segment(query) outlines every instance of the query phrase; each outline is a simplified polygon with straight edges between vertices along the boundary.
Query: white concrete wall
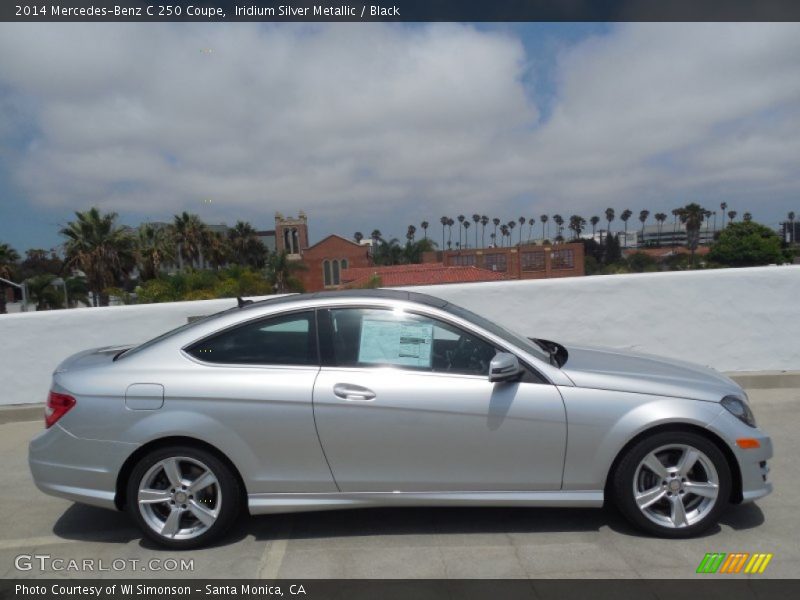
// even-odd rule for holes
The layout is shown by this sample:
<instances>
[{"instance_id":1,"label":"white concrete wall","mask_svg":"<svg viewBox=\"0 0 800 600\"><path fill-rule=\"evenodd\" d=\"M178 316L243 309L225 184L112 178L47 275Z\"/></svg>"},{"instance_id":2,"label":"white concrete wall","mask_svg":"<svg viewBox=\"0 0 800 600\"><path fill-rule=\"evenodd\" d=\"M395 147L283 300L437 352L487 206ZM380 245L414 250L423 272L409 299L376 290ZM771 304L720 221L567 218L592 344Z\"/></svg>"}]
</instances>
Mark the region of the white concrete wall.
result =
<instances>
[{"instance_id":1,"label":"white concrete wall","mask_svg":"<svg viewBox=\"0 0 800 600\"><path fill-rule=\"evenodd\" d=\"M607 276L551 280L429 286L417 290L441 296L527 335L568 342L617 347L690 360L725 371L800 370L800 266ZM206 315L235 305L234 299L0 315L0 405L44 402L54 367L66 356L87 348L144 341L186 322L187 316Z\"/></svg>"}]
</instances>

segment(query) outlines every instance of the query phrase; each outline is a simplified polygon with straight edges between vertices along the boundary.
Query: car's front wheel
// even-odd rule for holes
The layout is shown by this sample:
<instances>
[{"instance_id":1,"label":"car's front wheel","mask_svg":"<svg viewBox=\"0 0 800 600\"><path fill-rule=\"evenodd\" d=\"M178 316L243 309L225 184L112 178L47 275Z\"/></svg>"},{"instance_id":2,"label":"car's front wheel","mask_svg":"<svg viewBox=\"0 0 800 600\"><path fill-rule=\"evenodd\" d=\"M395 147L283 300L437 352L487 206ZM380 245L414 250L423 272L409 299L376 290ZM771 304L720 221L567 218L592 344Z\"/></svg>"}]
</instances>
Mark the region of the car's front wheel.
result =
<instances>
[{"instance_id":1,"label":"car's front wheel","mask_svg":"<svg viewBox=\"0 0 800 600\"><path fill-rule=\"evenodd\" d=\"M731 472L725 456L715 444L703 436L688 432L663 432L643 439L628 450L619 463L612 480L612 490L617 506L626 518L641 529L661 537L680 538L697 535L717 523L718 517L727 504L731 491Z\"/></svg>"},{"instance_id":2,"label":"car's front wheel","mask_svg":"<svg viewBox=\"0 0 800 600\"><path fill-rule=\"evenodd\" d=\"M127 490L128 508L133 518L148 537L161 545L176 549L188 549L205 545L224 534L234 522L239 512L241 501L240 487L237 479L226 464L210 452L189 446L174 446L155 450L141 459L132 471Z\"/></svg>"}]
</instances>

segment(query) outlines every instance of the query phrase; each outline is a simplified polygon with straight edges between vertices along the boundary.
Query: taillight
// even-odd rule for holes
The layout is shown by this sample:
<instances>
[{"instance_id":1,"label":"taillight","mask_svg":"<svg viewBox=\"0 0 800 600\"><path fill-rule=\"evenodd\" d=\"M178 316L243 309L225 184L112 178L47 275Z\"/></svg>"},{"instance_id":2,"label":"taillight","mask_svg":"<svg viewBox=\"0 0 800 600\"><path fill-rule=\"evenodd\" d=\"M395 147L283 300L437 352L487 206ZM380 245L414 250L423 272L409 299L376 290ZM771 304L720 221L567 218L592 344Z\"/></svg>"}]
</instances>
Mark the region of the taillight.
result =
<instances>
[{"instance_id":1,"label":"taillight","mask_svg":"<svg viewBox=\"0 0 800 600\"><path fill-rule=\"evenodd\" d=\"M50 427L55 423L76 404L75 398L69 395L50 391L45 411L45 422L46 428Z\"/></svg>"}]
</instances>

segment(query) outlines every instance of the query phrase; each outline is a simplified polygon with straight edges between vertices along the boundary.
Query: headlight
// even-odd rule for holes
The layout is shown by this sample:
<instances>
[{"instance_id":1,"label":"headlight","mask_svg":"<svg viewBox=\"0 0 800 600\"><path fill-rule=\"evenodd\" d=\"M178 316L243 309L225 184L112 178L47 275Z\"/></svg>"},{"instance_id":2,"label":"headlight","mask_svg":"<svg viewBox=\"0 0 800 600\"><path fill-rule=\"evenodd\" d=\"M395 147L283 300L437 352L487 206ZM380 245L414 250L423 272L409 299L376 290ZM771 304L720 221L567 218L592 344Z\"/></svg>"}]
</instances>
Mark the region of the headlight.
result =
<instances>
[{"instance_id":1,"label":"headlight","mask_svg":"<svg viewBox=\"0 0 800 600\"><path fill-rule=\"evenodd\" d=\"M757 427L753 413L747 403L743 400L735 396L727 396L721 400L721 405L740 420L751 427Z\"/></svg>"}]
</instances>

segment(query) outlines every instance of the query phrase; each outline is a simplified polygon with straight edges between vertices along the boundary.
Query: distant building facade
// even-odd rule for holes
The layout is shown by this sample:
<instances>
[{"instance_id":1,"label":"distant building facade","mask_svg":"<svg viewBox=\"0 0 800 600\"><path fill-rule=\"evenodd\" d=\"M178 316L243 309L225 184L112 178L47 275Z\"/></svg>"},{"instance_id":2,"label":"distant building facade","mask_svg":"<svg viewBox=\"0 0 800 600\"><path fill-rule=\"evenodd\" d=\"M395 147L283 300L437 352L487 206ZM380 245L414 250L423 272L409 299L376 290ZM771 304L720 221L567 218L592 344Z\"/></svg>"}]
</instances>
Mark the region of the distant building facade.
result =
<instances>
[{"instance_id":1,"label":"distant building facade","mask_svg":"<svg viewBox=\"0 0 800 600\"><path fill-rule=\"evenodd\" d=\"M424 263L386 266L375 266L356 268L349 268L342 271L342 288L349 289L379 286L386 287L430 285L495 281L500 281L508 279L507 275L473 266L447 266L442 263Z\"/></svg>"},{"instance_id":2,"label":"distant building facade","mask_svg":"<svg viewBox=\"0 0 800 600\"><path fill-rule=\"evenodd\" d=\"M423 255L423 262L428 263L440 262L446 266L469 266L502 274L511 279L537 279L581 276L585 275L584 264L584 247L582 243L563 243L565 244L544 245L528 244L511 247L469 249L428 252Z\"/></svg>"}]
</instances>

